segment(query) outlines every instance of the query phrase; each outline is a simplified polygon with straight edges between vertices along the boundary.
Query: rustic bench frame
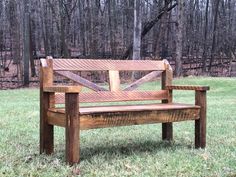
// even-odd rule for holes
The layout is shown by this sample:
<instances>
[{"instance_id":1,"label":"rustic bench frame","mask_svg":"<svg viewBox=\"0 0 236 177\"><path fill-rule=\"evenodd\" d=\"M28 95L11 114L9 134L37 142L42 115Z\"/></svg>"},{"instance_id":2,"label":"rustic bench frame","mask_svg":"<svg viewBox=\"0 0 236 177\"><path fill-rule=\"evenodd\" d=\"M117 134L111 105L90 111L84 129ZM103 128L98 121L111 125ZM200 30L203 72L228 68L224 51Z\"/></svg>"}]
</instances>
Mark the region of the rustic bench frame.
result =
<instances>
[{"instance_id":1,"label":"rustic bench frame","mask_svg":"<svg viewBox=\"0 0 236 177\"><path fill-rule=\"evenodd\" d=\"M47 56L47 59L41 59L40 74L40 153L52 154L54 147L53 129L54 125L65 127L66 147L66 161L71 164L80 162L80 148L79 144L80 138L80 130L86 129L139 124L154 123L162 123L162 139L169 141L173 139L173 130L172 122L190 120L195 120L195 148L204 148L206 145L206 92L210 88L206 86L176 86L172 85L172 81L173 73L170 65L166 60L160 61L141 60L137 61L109 60L83 60L61 59L53 59ZM80 111L79 102L94 102L112 101L143 100L161 100L163 106L158 106L161 108L154 109L155 105L145 106L151 110L142 110L137 106L134 111L128 111L122 112L123 107L117 107L118 111L110 113L102 113L85 111L84 116ZM109 71L109 84L110 92L105 89L73 73L65 70L75 71L76 70L105 70ZM143 71L150 70L152 72L128 86L122 92L120 89L119 70L133 70L135 69ZM195 104L192 108L184 105L172 105L172 90L195 90ZM149 80L161 74L162 90L153 92L138 92L132 91L137 87L144 82ZM53 75L54 69L56 73L75 81L79 83L79 86L57 86L53 85ZM81 93L82 85L95 91L96 95L85 93ZM56 108L56 103L65 103L65 109L64 113L61 109ZM113 117L119 121L114 121L112 118ZM64 95L56 94L63 93ZM129 117L126 120L125 116Z\"/></svg>"}]
</instances>

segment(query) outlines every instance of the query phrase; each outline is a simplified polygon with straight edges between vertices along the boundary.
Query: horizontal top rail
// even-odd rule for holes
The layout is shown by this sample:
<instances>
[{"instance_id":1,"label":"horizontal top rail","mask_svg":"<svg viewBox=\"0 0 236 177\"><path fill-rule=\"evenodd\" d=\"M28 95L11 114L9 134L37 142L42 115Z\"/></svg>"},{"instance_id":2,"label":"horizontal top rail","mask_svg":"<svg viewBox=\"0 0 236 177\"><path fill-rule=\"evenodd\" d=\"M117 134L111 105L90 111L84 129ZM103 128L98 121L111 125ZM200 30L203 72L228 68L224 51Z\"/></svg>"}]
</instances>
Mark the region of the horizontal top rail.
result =
<instances>
[{"instance_id":1,"label":"horizontal top rail","mask_svg":"<svg viewBox=\"0 0 236 177\"><path fill-rule=\"evenodd\" d=\"M165 65L163 61L145 60L134 60L136 61L130 60L103 60L83 59L53 59L53 70L61 71L65 70L74 71L103 71L108 70L129 71L144 71L161 70L159 71L165 70Z\"/></svg>"}]
</instances>

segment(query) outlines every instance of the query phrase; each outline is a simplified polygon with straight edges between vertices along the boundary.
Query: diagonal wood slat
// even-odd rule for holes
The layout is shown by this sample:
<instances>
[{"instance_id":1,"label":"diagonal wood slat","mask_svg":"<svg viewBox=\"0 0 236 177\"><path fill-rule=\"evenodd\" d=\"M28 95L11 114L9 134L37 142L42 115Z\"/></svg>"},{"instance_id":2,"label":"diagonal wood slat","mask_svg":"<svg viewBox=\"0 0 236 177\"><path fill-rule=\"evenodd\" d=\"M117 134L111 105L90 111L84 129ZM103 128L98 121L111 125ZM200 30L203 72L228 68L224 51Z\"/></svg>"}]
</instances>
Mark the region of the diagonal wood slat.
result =
<instances>
[{"instance_id":1,"label":"diagonal wood slat","mask_svg":"<svg viewBox=\"0 0 236 177\"><path fill-rule=\"evenodd\" d=\"M104 88L100 86L99 86L96 84L81 77L69 71L54 71L58 74L65 77L78 83L83 86L84 86L92 90L97 91L106 91L108 90Z\"/></svg>"},{"instance_id":2,"label":"diagonal wood slat","mask_svg":"<svg viewBox=\"0 0 236 177\"><path fill-rule=\"evenodd\" d=\"M160 71L154 71L150 73L141 78L129 85L125 88L124 87L124 91L131 91L135 89L141 85L142 84L149 81L154 78L160 76L162 72Z\"/></svg>"},{"instance_id":3,"label":"diagonal wood slat","mask_svg":"<svg viewBox=\"0 0 236 177\"><path fill-rule=\"evenodd\" d=\"M129 60L102 60L82 59L54 59L53 62L53 70L59 70L63 71L67 70L74 71L104 71L108 70L129 71L148 71L161 70L161 71L165 70L165 66L163 61L145 60L135 60L137 61Z\"/></svg>"}]
</instances>

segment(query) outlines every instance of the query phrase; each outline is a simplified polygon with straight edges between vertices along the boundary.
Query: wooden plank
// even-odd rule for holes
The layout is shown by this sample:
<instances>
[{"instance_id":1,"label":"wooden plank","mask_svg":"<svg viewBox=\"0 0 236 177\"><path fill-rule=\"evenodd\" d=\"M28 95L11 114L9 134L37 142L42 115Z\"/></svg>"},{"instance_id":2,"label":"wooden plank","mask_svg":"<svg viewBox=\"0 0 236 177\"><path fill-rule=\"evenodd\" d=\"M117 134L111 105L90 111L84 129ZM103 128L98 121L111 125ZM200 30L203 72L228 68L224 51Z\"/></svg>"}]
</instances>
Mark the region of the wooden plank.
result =
<instances>
[{"instance_id":1,"label":"wooden plank","mask_svg":"<svg viewBox=\"0 0 236 177\"><path fill-rule=\"evenodd\" d=\"M164 60L165 70L166 71L162 72L162 89L166 89L166 86L172 84L173 76L173 71L170 65L167 60ZM172 122L168 122L170 123L163 123L162 126L162 139L165 140L169 140L167 141L173 140L173 127ZM162 102L164 104L168 103L172 103L172 90L169 90L168 95L168 99L163 99Z\"/></svg>"},{"instance_id":2,"label":"wooden plank","mask_svg":"<svg viewBox=\"0 0 236 177\"><path fill-rule=\"evenodd\" d=\"M200 91L209 90L210 89L209 86L193 86L179 85L169 85L165 87L167 88L165 89L174 90L195 90Z\"/></svg>"},{"instance_id":3,"label":"wooden plank","mask_svg":"<svg viewBox=\"0 0 236 177\"><path fill-rule=\"evenodd\" d=\"M70 93L79 93L82 89L82 87L80 86L47 86L49 87L44 87L43 90L45 92L55 92Z\"/></svg>"},{"instance_id":4,"label":"wooden plank","mask_svg":"<svg viewBox=\"0 0 236 177\"><path fill-rule=\"evenodd\" d=\"M125 105L107 106L102 106L86 107L82 107L80 111L80 113L81 115L94 113L98 113L115 112L123 112L140 111L148 111L161 110L159 111L166 110L171 110L190 109L197 109L201 108L198 106L187 104L180 104L176 103L172 104L161 104L158 103L154 104L143 104L129 105Z\"/></svg>"},{"instance_id":5,"label":"wooden plank","mask_svg":"<svg viewBox=\"0 0 236 177\"><path fill-rule=\"evenodd\" d=\"M67 78L76 82L83 86L95 91L106 91L108 90L104 88L100 86L99 86L96 84L79 76L79 75L72 73L74 72L66 71L56 71L56 73Z\"/></svg>"},{"instance_id":6,"label":"wooden plank","mask_svg":"<svg viewBox=\"0 0 236 177\"><path fill-rule=\"evenodd\" d=\"M196 91L195 96L195 104L200 106L200 119L195 121L195 148L205 148L206 144L206 112L207 106L206 95L206 91Z\"/></svg>"},{"instance_id":7,"label":"wooden plank","mask_svg":"<svg viewBox=\"0 0 236 177\"><path fill-rule=\"evenodd\" d=\"M54 59L53 66L54 70L58 70L79 71L103 71L108 70L129 71L144 71L161 70L165 70L164 62L163 61L145 60L139 60L135 61L131 60L102 60L82 59Z\"/></svg>"},{"instance_id":8,"label":"wooden plank","mask_svg":"<svg viewBox=\"0 0 236 177\"><path fill-rule=\"evenodd\" d=\"M66 145L66 161L70 164L78 163L80 159L80 148L79 144L80 140L80 125L79 112L78 93L66 93L66 97L65 101L66 101L65 107L66 105L65 112L65 123Z\"/></svg>"},{"instance_id":9,"label":"wooden plank","mask_svg":"<svg viewBox=\"0 0 236 177\"><path fill-rule=\"evenodd\" d=\"M168 91L166 90L161 90L157 91L128 91L108 92L98 92L80 93L79 95L79 99L81 103L85 103L102 102L109 102L128 101L136 101L153 100L157 100L168 99ZM61 104L65 103L65 98L63 94L56 94L55 96L56 104Z\"/></svg>"},{"instance_id":10,"label":"wooden plank","mask_svg":"<svg viewBox=\"0 0 236 177\"><path fill-rule=\"evenodd\" d=\"M199 118L199 108L187 108L185 109L160 110L144 111L112 112L96 113L81 115L80 118L80 128L81 130L90 129L121 126L133 125L150 124L154 123L173 122L183 121L190 120L195 120ZM49 119L51 124L61 126L65 126L65 114L64 114L60 112L53 112L49 111L48 113Z\"/></svg>"},{"instance_id":11,"label":"wooden plank","mask_svg":"<svg viewBox=\"0 0 236 177\"><path fill-rule=\"evenodd\" d=\"M91 106L87 107L87 106L80 107L80 111L79 112L81 115L93 113L116 112L120 112L135 111L143 111L162 110L167 110L186 109L200 109L200 106L190 104L174 103L169 103L165 104L159 103L155 103L153 104L139 104L125 105L121 105L103 106ZM63 108L50 108L49 110L53 112L56 112L65 113L65 109Z\"/></svg>"},{"instance_id":12,"label":"wooden plank","mask_svg":"<svg viewBox=\"0 0 236 177\"><path fill-rule=\"evenodd\" d=\"M43 60L43 64L40 67L40 153L52 154L54 147L54 142L53 131L54 133L53 125L49 125L47 121L47 114L48 108L53 108L55 105L55 98L54 94L50 93L47 93L43 92L43 87L52 85L53 81L53 75L52 60L53 59L49 58L47 60Z\"/></svg>"},{"instance_id":13,"label":"wooden plank","mask_svg":"<svg viewBox=\"0 0 236 177\"><path fill-rule=\"evenodd\" d=\"M109 85L110 91L111 91L115 92L120 90L120 82L119 71L117 71L109 70Z\"/></svg>"},{"instance_id":14,"label":"wooden plank","mask_svg":"<svg viewBox=\"0 0 236 177\"><path fill-rule=\"evenodd\" d=\"M160 71L154 71L150 73L141 78L129 85L124 89L122 90L127 91L131 91L135 89L141 85L142 84L151 80L156 77L160 76L162 72Z\"/></svg>"},{"instance_id":15,"label":"wooden plank","mask_svg":"<svg viewBox=\"0 0 236 177\"><path fill-rule=\"evenodd\" d=\"M48 124L53 125L54 125L62 127L66 127L65 111L59 112L60 111L55 112L57 111L50 111L50 109L47 113L48 119Z\"/></svg>"},{"instance_id":16,"label":"wooden plank","mask_svg":"<svg viewBox=\"0 0 236 177\"><path fill-rule=\"evenodd\" d=\"M95 128L114 127L119 126L136 125L167 122L176 122L180 121L193 120L197 119L197 116L193 116L198 114L199 109L185 109L183 110L167 110L157 111L125 112L119 112L99 114L88 115L86 116L82 116L81 123L81 129L91 129Z\"/></svg>"}]
</instances>

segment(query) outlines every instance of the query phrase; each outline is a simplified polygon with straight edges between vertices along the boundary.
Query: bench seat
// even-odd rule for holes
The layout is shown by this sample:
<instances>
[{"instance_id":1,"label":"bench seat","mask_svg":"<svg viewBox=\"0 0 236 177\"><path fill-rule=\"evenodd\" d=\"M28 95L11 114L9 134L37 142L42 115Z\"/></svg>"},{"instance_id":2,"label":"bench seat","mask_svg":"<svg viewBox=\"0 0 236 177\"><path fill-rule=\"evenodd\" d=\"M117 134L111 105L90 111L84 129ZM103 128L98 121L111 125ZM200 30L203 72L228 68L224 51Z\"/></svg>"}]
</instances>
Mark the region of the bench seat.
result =
<instances>
[{"instance_id":1,"label":"bench seat","mask_svg":"<svg viewBox=\"0 0 236 177\"><path fill-rule=\"evenodd\" d=\"M123 112L129 112L134 111L138 112L147 111L162 110L189 109L193 109L197 110L200 109L200 106L195 105L191 104L173 103L163 104L156 103L158 104L151 104L125 105L104 106L92 106L80 107L79 110L80 115L92 114L101 113ZM65 113L65 108L49 108L49 111L56 112Z\"/></svg>"},{"instance_id":2,"label":"bench seat","mask_svg":"<svg viewBox=\"0 0 236 177\"><path fill-rule=\"evenodd\" d=\"M110 127L119 126L133 125L146 124L157 123L174 122L199 119L200 107L196 105L175 103L161 104L156 104L123 105L107 106L99 106L81 107L79 108L80 126L81 130L89 129ZM65 127L66 125L65 108L49 108L47 113L48 117L48 124L55 125Z\"/></svg>"}]
</instances>

